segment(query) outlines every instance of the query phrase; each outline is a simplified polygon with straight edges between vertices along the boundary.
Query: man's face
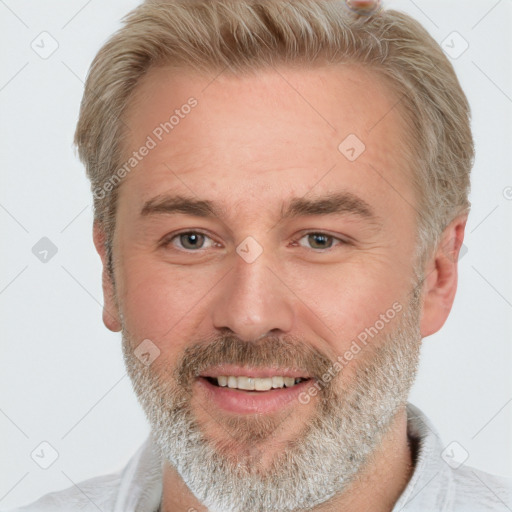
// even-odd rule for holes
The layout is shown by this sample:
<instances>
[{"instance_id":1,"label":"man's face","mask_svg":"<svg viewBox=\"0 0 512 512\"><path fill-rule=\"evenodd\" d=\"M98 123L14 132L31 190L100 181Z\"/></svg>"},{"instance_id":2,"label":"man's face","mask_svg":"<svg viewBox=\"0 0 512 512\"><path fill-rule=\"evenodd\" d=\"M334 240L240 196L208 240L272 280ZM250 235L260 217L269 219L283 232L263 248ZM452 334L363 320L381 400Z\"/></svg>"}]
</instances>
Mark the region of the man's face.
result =
<instances>
[{"instance_id":1,"label":"man's face","mask_svg":"<svg viewBox=\"0 0 512 512\"><path fill-rule=\"evenodd\" d=\"M285 471L288 463L313 464L313 451L306 457L304 442L335 440L338 449L330 466L325 459L316 472L341 471L318 496L296 494L296 504L309 505L339 491L364 464L407 396L418 358L420 305L413 288L417 200L402 146L407 133L395 104L397 100L375 75L352 66L304 70L278 69L238 78L222 73L216 78L166 69L152 69L138 87L124 121L129 127L127 157L152 138L155 144L120 186L114 243L116 293L128 370L164 454L189 484L201 472L227 486L245 471L266 494L282 475L281 485L296 485L283 477L299 476ZM218 386L217 376L279 377L308 379L289 388L247 391ZM158 357L148 367L138 360L134 351L144 341ZM156 129L178 109L180 118L169 132ZM203 496L213 511L220 501ZM182 109L192 96L198 101L195 107ZM201 203L193 209L189 202L208 202L213 213ZM268 379L256 383L268 387ZM322 377L330 369L332 378Z\"/></svg>"}]
</instances>

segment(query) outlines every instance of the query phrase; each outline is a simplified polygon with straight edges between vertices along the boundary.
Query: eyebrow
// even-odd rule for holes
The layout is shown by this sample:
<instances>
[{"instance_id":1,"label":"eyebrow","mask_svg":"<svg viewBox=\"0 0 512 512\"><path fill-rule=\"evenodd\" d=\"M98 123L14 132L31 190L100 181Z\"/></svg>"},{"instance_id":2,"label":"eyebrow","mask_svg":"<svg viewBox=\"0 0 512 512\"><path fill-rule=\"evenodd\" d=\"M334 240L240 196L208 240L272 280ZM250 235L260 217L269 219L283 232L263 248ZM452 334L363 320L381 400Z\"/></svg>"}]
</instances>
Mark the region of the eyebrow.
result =
<instances>
[{"instance_id":1,"label":"eyebrow","mask_svg":"<svg viewBox=\"0 0 512 512\"><path fill-rule=\"evenodd\" d=\"M147 201L144 205L141 211L141 216L147 216L155 214L165 214L180 213L200 217L221 217L223 212L210 201L206 200L199 200L189 197L178 195L174 196L164 195L160 195Z\"/></svg>"},{"instance_id":2,"label":"eyebrow","mask_svg":"<svg viewBox=\"0 0 512 512\"><path fill-rule=\"evenodd\" d=\"M285 209L283 207L281 217L282 219L293 218L301 216L308 216L338 214L352 214L370 220L377 220L377 216L371 206L365 201L354 194L349 192L344 192L340 193L336 193L312 199L300 198L293 198Z\"/></svg>"},{"instance_id":3,"label":"eyebrow","mask_svg":"<svg viewBox=\"0 0 512 512\"><path fill-rule=\"evenodd\" d=\"M303 197L299 198L294 198L281 208L281 220L305 216L344 214L352 214L376 223L380 220L370 205L358 196L350 192L342 192L325 195L317 198L307 199ZM222 218L227 210L221 208L211 201L207 200L202 200L180 195L160 195L145 202L141 211L143 217L155 214L171 214L180 213L200 217L213 217Z\"/></svg>"}]
</instances>

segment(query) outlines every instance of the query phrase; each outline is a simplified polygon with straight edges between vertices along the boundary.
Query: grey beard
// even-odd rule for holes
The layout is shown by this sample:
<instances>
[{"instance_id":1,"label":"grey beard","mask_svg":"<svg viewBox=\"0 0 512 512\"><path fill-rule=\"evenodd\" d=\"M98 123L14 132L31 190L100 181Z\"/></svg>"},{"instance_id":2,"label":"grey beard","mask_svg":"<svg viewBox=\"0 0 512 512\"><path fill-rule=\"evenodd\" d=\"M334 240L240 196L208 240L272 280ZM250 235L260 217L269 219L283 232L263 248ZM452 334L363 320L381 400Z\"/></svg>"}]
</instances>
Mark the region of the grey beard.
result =
<instances>
[{"instance_id":1,"label":"grey beard","mask_svg":"<svg viewBox=\"0 0 512 512\"><path fill-rule=\"evenodd\" d=\"M137 396L151 425L152 435L161 452L162 458L174 468L195 497L212 512L295 512L308 510L346 492L355 478L368 466L399 411L403 410L417 371L421 346L419 288L415 288L411 301L394 320L396 324L383 336L374 337L345 368L356 365L349 381L343 382L344 369L318 393L314 417L287 444L285 449L275 450L275 454L267 467L261 468L260 456L268 452L270 438L282 427L286 428L286 420L276 423L271 418L233 419L225 423L226 439L209 439L202 424L196 418L190 405L189 383L194 373L193 364L178 364L173 378L163 378L155 372L156 365L145 366L132 354L134 345L123 332L123 350L126 366ZM261 347L260 365L280 352L275 350L281 340L275 340L271 349L265 351L262 345L252 345L231 339L233 352L246 362L256 361ZM328 360L318 360L315 369L327 368ZM248 346L251 357L241 356ZM233 445L238 448L233 456ZM290 355L290 346L285 352Z\"/></svg>"}]
</instances>

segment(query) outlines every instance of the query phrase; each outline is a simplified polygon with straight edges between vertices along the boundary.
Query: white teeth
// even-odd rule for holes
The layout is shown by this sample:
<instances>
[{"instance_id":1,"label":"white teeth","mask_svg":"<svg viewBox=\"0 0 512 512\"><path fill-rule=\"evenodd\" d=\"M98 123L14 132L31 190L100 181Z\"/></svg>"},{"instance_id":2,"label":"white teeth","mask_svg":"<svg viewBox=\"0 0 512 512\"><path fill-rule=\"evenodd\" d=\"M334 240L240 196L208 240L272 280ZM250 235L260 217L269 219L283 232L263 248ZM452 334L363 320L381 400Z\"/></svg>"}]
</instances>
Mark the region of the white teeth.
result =
<instances>
[{"instance_id":1,"label":"white teeth","mask_svg":"<svg viewBox=\"0 0 512 512\"><path fill-rule=\"evenodd\" d=\"M295 383L295 379L291 377L284 377L284 384L286 387L290 387L294 385Z\"/></svg>"},{"instance_id":2,"label":"white teeth","mask_svg":"<svg viewBox=\"0 0 512 512\"><path fill-rule=\"evenodd\" d=\"M255 387L254 378L244 377L246 376L241 376L239 377L238 378L238 388L244 390L254 390Z\"/></svg>"},{"instance_id":3,"label":"white teeth","mask_svg":"<svg viewBox=\"0 0 512 512\"><path fill-rule=\"evenodd\" d=\"M272 389L294 386L296 379L292 377L275 376L266 378L256 378L244 376L219 376L216 378L219 386L223 387L227 387L235 389L265 391ZM299 379L300 382L303 379Z\"/></svg>"},{"instance_id":4,"label":"white teeth","mask_svg":"<svg viewBox=\"0 0 512 512\"><path fill-rule=\"evenodd\" d=\"M284 385L284 381L283 377L279 376L275 377L272 377L272 388L282 388Z\"/></svg>"},{"instance_id":5,"label":"white teeth","mask_svg":"<svg viewBox=\"0 0 512 512\"><path fill-rule=\"evenodd\" d=\"M266 391L272 389L272 378L256 378L258 379L254 379L255 383L255 390L262 391Z\"/></svg>"}]
</instances>

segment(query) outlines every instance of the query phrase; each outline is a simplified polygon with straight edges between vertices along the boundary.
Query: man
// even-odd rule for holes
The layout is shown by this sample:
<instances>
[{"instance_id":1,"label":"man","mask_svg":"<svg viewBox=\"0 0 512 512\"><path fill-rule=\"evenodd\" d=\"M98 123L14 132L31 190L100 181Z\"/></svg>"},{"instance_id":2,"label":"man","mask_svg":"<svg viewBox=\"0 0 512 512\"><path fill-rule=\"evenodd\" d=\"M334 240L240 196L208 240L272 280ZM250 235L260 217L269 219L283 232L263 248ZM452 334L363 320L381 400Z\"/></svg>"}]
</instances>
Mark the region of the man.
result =
<instances>
[{"instance_id":1,"label":"man","mask_svg":"<svg viewBox=\"0 0 512 512\"><path fill-rule=\"evenodd\" d=\"M140 5L98 53L87 80L75 140L90 179L95 203L94 242L103 262L104 323L110 330L122 332L125 362L136 393L150 423L153 433L122 472L82 483L76 488L52 494L21 510L96 510L165 512L318 511L497 511L512 507L512 485L504 479L464 466L454 470L442 460L442 445L427 417L407 400L417 369L422 338L439 331L449 314L457 286L457 261L469 209L469 175L473 157L468 104L449 62L427 32L408 16L373 5L335 0L155 0Z\"/></svg>"}]
</instances>

